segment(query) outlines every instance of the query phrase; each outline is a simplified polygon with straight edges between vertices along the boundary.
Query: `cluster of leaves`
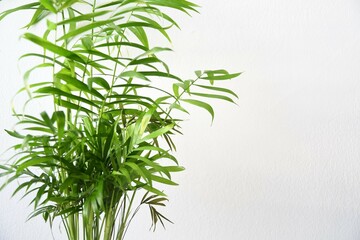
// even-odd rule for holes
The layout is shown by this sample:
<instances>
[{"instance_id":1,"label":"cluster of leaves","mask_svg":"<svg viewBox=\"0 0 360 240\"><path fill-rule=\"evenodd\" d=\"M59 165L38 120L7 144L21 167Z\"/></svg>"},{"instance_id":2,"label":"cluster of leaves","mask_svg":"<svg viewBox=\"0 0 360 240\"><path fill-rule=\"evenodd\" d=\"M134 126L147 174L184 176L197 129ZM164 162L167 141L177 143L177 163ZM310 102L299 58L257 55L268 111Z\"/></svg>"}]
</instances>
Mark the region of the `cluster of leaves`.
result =
<instances>
[{"instance_id":1,"label":"cluster of leaves","mask_svg":"<svg viewBox=\"0 0 360 240\"><path fill-rule=\"evenodd\" d=\"M204 99L213 98L233 102L237 95L229 89L214 86L216 82L237 77L239 73L231 74L224 70L196 71L193 80L184 80L170 73L169 67L157 55L171 49L157 46L152 47L148 37L148 31L158 32L170 41L168 30L173 27L179 27L175 20L165 13L167 9L174 9L189 14L198 6L185 0L119 0L99 3L87 0L41 0L1 12L0 21L9 14L23 10L33 10L33 16L25 27L30 28L45 21L47 28L41 36L28 32L22 37L38 46L42 51L24 54L21 58L29 58L39 63L25 73L25 87L18 92L29 94L29 101L24 104L35 101L53 101L53 112L43 111L38 117L27 113L15 114L18 120L15 130L6 132L20 140L13 148L17 152L7 164L0 165L0 176L9 176L6 185L17 179L21 183L14 192L32 193L35 210L31 217L41 215L51 223L57 215L62 219L69 239L123 239L133 215L137 210L132 208L136 194L140 189L147 192L139 205L149 205L154 230L157 222L170 221L157 211L156 207L165 205L166 195L159 189L163 185L178 185L171 180L172 173L184 170L171 152L176 148L171 136L179 133L181 120L173 117L173 110L188 113L184 105L193 105L205 109L214 117L214 109ZM30 78L33 71L46 68L51 72L46 80L37 80Z\"/></svg>"}]
</instances>

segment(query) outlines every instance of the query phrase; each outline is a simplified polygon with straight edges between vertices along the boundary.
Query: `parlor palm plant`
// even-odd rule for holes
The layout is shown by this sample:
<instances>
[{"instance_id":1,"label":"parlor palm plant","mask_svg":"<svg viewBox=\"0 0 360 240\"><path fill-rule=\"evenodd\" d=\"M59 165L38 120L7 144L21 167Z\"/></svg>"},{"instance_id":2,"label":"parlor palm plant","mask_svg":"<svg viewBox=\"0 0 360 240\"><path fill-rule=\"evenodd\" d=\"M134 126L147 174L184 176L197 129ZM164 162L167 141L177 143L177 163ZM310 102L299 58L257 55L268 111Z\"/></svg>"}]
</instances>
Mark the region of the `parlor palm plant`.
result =
<instances>
[{"instance_id":1,"label":"parlor palm plant","mask_svg":"<svg viewBox=\"0 0 360 240\"><path fill-rule=\"evenodd\" d=\"M57 216L61 219L69 240L117 239L122 240L133 217L142 205L148 206L151 214L152 227L170 220L158 211L158 206L164 206L167 198L162 189L162 185L177 185L171 180L172 173L184 170L172 153L176 148L171 136L180 133L181 118L174 116L174 112L187 113L186 107L190 104L205 109L214 117L213 107L203 99L212 98L233 102L237 95L229 89L215 86L216 82L237 77L239 73L231 74L224 70L196 71L192 80L185 80L170 73L168 65L157 56L171 49L161 46L152 46L149 40L149 32L158 32L169 41L168 29L180 26L166 11L170 9L187 13L197 12L197 5L185 0L39 0L0 13L0 20L12 13L24 10L32 11L32 17L25 27L29 30L22 37L39 47L39 51L26 53L21 58L31 58L35 65L24 74L25 84L18 94L27 93L29 98L21 112L13 111L18 120L14 130L7 130L8 134L18 139L18 144L12 147L14 154L10 160L0 166L0 176L7 176L4 186L15 180L20 183L13 194L20 193L31 196L34 211L30 217L41 216L51 224ZM52 101L53 109L44 109L36 115L28 113L26 106L35 101ZM32 78L32 72L40 69L48 69L49 75L39 79ZM46 23L46 28L40 36L30 32L33 26Z\"/></svg>"}]
</instances>

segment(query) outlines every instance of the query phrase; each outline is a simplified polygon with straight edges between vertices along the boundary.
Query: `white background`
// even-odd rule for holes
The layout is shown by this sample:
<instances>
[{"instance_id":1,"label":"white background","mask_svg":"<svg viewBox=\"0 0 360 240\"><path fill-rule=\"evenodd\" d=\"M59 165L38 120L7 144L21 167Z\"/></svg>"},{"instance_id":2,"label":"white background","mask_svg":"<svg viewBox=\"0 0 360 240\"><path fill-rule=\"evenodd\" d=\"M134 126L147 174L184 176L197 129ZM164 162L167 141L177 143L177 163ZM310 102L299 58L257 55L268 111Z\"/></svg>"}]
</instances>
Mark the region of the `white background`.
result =
<instances>
[{"instance_id":1,"label":"white background","mask_svg":"<svg viewBox=\"0 0 360 240\"><path fill-rule=\"evenodd\" d=\"M214 124L210 127L210 118L201 110L194 109L190 118L184 124L183 131L185 135L177 138L178 157L187 170L175 177L181 186L167 189L171 200L164 212L176 223L168 226L166 231L160 228L156 233L149 232L150 219L145 208L131 227L128 240L289 240L360 240L360 39L360 2L356 0L265 0L211 1L199 0L202 14L190 18L180 15L178 19L183 30L173 32L173 47L175 51L168 60L174 72L184 76L190 76L193 70L210 68L226 68L232 71L244 71L243 75L228 85L241 96L237 106L224 103L216 103L216 115ZM25 42L18 40L20 26L25 17L21 14L9 18L0 23L0 128L11 128L14 121L10 116L10 99L21 85L21 75L17 67L17 58L28 46ZM18 198L10 199L11 188L0 193L0 240L51 240L49 227L39 219L24 223L32 208ZM12 140L1 131L0 136L1 151L5 150ZM55 240L65 239L64 235L60 237L57 224L54 228ZM4 0L0 4L0 9L10 5L10 0Z\"/></svg>"}]
</instances>

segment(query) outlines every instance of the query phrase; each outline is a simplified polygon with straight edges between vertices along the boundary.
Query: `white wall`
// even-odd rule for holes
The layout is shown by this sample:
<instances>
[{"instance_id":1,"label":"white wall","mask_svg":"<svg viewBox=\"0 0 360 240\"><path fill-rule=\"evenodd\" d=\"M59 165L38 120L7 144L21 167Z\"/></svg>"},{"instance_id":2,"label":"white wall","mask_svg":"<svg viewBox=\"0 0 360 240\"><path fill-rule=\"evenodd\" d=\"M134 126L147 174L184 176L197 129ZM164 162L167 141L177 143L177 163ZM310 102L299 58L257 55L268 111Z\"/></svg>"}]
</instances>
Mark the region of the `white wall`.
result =
<instances>
[{"instance_id":1,"label":"white wall","mask_svg":"<svg viewBox=\"0 0 360 240\"><path fill-rule=\"evenodd\" d=\"M156 233L148 232L149 219L142 220L138 218L131 228L128 239L165 240L217 240L221 239L238 240L360 240L360 160L360 2L356 0L263 0L211 1L199 0L202 14L191 18L181 17L182 31L173 33L175 54L170 59L174 72L190 76L192 70L203 68L226 68L232 71L244 71L243 75L229 86L240 95L239 107L218 103L216 120L211 128L208 116L200 110L194 110L190 120L184 123L184 136L178 138L178 157L188 170L175 178L182 185L168 190L171 200L165 212L176 224L169 225L166 231L159 229ZM20 85L21 81L16 66L16 59L23 49L17 38L18 19L14 17L0 24L0 75L1 83L0 120L1 128L11 128L9 99ZM9 190L0 193L0 240L51 240L51 234L41 220L24 223L26 216L31 209L17 199L9 200ZM10 140L2 131L0 135L1 150L5 149ZM0 6L10 5L8 0L3 0ZM66 239L55 232L55 239Z\"/></svg>"}]
</instances>

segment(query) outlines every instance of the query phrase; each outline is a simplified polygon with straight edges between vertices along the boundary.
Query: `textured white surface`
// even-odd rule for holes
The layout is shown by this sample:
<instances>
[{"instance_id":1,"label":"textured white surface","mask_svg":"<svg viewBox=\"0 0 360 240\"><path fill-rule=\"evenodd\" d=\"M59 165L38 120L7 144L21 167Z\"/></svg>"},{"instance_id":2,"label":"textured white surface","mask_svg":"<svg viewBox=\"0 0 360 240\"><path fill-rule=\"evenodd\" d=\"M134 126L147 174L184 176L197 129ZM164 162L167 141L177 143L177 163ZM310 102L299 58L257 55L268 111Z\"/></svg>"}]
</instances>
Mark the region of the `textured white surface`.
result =
<instances>
[{"instance_id":1,"label":"textured white surface","mask_svg":"<svg viewBox=\"0 0 360 240\"><path fill-rule=\"evenodd\" d=\"M204 68L226 68L232 71L246 71L241 77L230 85L240 96L239 107L216 103L217 115L212 128L208 116L200 110L194 110L190 120L184 123L184 136L177 138L179 158L188 171L175 176L181 186L168 190L171 201L165 212L177 224L168 226L166 231L160 229L155 233L148 232L149 219L141 220L141 216L148 216L145 209L133 224L128 235L128 240L217 240L221 239L238 240L360 240L360 30L360 2L356 0L265 0L211 1L200 0L202 15L196 15L191 19L184 16L179 17L183 30L173 34L175 52L169 59L174 72L190 77L193 70ZM25 49L24 41L18 42L19 17L11 17L0 24L0 95L0 128L10 128L14 120L10 118L9 100L21 83L15 60ZM50 240L52 234L40 220L23 223L30 210L25 203L15 199L9 200L10 189L0 193L0 240ZM2 131L0 137L1 150L5 149L11 141ZM0 9L9 4L7 0L0 3ZM55 232L55 240L66 239Z\"/></svg>"}]
</instances>

